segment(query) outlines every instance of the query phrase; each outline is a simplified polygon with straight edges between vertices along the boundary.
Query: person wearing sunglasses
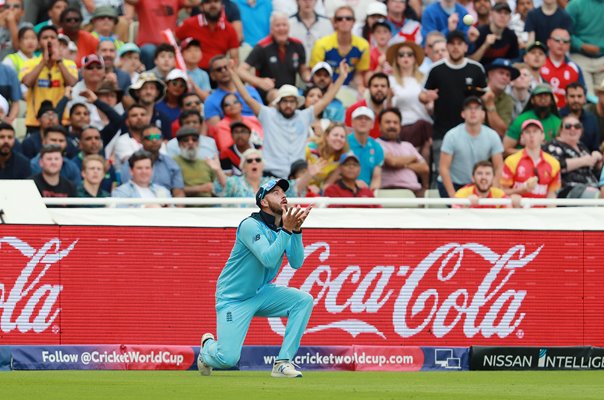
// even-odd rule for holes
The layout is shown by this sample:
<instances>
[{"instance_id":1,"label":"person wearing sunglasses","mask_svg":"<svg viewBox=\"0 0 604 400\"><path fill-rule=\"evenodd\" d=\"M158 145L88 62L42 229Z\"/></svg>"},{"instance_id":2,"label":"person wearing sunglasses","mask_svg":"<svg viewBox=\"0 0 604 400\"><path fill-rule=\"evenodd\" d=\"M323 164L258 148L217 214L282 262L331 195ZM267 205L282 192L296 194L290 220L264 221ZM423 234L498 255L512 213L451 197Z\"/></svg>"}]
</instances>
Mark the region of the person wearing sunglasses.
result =
<instances>
[{"instance_id":1,"label":"person wearing sunglasses","mask_svg":"<svg viewBox=\"0 0 604 400\"><path fill-rule=\"evenodd\" d=\"M544 146L544 150L559 161L561 168L561 178L562 186L558 192L558 198L586 198L591 199L600 197L599 178L599 174L602 168L602 154L598 151L592 151L584 145L581 141L584 126L575 115L569 114L562 119L560 131L559 135Z\"/></svg>"},{"instance_id":2,"label":"person wearing sunglasses","mask_svg":"<svg viewBox=\"0 0 604 400\"><path fill-rule=\"evenodd\" d=\"M579 66L567 57L570 50L571 37L568 29L557 28L552 31L547 43L548 51L545 63L540 70L541 75L545 81L549 83L552 87L557 100L556 105L559 109L566 105L565 95L567 86L573 82L578 82L582 85L585 85L582 72Z\"/></svg>"},{"instance_id":3,"label":"person wearing sunglasses","mask_svg":"<svg viewBox=\"0 0 604 400\"><path fill-rule=\"evenodd\" d=\"M210 136L215 138L217 147L220 152L224 151L235 143L232 133L231 125L236 122L241 122L251 129L250 144L261 147L264 135L263 128L260 122L256 116L248 116L242 114L243 104L236 95L229 93L222 98L221 107L224 116L218 124L209 128Z\"/></svg>"},{"instance_id":4,"label":"person wearing sunglasses","mask_svg":"<svg viewBox=\"0 0 604 400\"><path fill-rule=\"evenodd\" d=\"M543 124L538 120L529 118L522 125L522 140L525 147L521 150L507 157L504 162L503 172L500 182L506 194L510 196L515 194L529 198L556 198L561 185L561 166L556 158L542 150L545 136Z\"/></svg>"},{"instance_id":5,"label":"person wearing sunglasses","mask_svg":"<svg viewBox=\"0 0 604 400\"><path fill-rule=\"evenodd\" d=\"M82 20L82 15L80 9L72 7L68 7L61 13L60 20L60 26L67 37L76 44L78 51L76 57L76 63L78 68L82 67L81 60L85 57L91 54L95 54L99 43L99 39L81 28Z\"/></svg>"},{"instance_id":6,"label":"person wearing sunglasses","mask_svg":"<svg viewBox=\"0 0 604 400\"><path fill-rule=\"evenodd\" d=\"M543 0L541 6L528 12L525 23L525 31L528 32L528 43L532 43L538 41L545 43L548 39L555 28L561 28L567 30L571 28L572 22L569 14L563 8L559 7L557 0Z\"/></svg>"}]
</instances>

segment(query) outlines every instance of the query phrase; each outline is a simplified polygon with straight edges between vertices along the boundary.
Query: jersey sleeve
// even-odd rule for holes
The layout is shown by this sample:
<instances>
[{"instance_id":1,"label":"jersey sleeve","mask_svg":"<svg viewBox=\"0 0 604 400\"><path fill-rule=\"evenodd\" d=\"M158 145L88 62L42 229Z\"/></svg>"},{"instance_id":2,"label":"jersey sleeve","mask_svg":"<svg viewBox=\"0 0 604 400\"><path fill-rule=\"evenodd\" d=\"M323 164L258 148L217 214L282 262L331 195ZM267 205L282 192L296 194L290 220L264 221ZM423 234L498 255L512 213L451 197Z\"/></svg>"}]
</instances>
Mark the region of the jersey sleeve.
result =
<instances>
[{"instance_id":1,"label":"jersey sleeve","mask_svg":"<svg viewBox=\"0 0 604 400\"><path fill-rule=\"evenodd\" d=\"M270 269L281 267L279 261L289 245L292 235L282 230L278 234L276 240L271 244L257 221L251 218L247 218L241 224L237 234L239 240L243 243L265 268Z\"/></svg>"}]
</instances>

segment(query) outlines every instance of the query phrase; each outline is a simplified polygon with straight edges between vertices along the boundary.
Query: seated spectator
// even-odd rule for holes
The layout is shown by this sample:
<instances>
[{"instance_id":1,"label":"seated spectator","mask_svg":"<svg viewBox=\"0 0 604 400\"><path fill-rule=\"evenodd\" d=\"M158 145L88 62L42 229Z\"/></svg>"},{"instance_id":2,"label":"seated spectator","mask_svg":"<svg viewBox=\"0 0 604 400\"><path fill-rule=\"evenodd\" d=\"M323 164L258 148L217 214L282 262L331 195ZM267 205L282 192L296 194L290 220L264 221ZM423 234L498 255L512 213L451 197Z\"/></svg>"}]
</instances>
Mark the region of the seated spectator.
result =
<instances>
[{"instance_id":1,"label":"seated spectator","mask_svg":"<svg viewBox=\"0 0 604 400\"><path fill-rule=\"evenodd\" d=\"M200 143L198 149L198 158L201 159L215 158L219 153L214 139L206 135L206 131L204 124L203 118L197 110L187 110L182 113L179 118L180 124L181 127L190 126L194 127L200 134ZM166 152L172 158L179 154L180 150L176 138L172 138L166 145Z\"/></svg>"},{"instance_id":2,"label":"seated spectator","mask_svg":"<svg viewBox=\"0 0 604 400\"><path fill-rule=\"evenodd\" d=\"M143 129L150 124L150 117L145 107L138 104L134 104L127 109L125 123L128 130L117 138L111 154L106 156L109 158L113 158L116 166L116 169L119 170L122 164L126 163L128 159L133 153L142 148L143 134Z\"/></svg>"},{"instance_id":3,"label":"seated spectator","mask_svg":"<svg viewBox=\"0 0 604 400\"><path fill-rule=\"evenodd\" d=\"M196 39L188 37L181 41L180 48L186 68L187 75L193 91L199 96L201 100L205 100L209 96L211 89L209 76L207 72L197 66L198 65L203 55L200 42Z\"/></svg>"},{"instance_id":4,"label":"seated spectator","mask_svg":"<svg viewBox=\"0 0 604 400\"><path fill-rule=\"evenodd\" d=\"M62 13L65 9L69 7L69 0L51 0L50 3L47 14L49 18L48 20L45 20L35 25L34 29L37 35L40 31L42 27L49 26L60 26L60 17Z\"/></svg>"},{"instance_id":5,"label":"seated spectator","mask_svg":"<svg viewBox=\"0 0 604 400\"><path fill-rule=\"evenodd\" d=\"M84 157L82 161L82 182L76 187L76 197L83 198L102 198L111 197L110 193L101 187L101 183L105 176L105 164L106 162L103 157L97 154L91 154ZM101 206L87 206L90 207L103 207Z\"/></svg>"},{"instance_id":6,"label":"seated spectator","mask_svg":"<svg viewBox=\"0 0 604 400\"><path fill-rule=\"evenodd\" d=\"M311 73L310 84L314 87L318 87L324 95L333 83L332 78L333 74L333 70L329 64L325 62L319 62L312 68ZM339 99L334 98L322 113L322 117L331 121L338 122L343 122L345 117L345 109L343 104Z\"/></svg>"},{"instance_id":7,"label":"seated spectator","mask_svg":"<svg viewBox=\"0 0 604 400\"><path fill-rule=\"evenodd\" d=\"M390 42L391 45L399 42L406 41L413 42L419 45L423 43L422 28L417 14L411 7L411 3L414 1L409 2L405 1L392 0L388 2L388 15L386 19L390 26L391 32L393 36Z\"/></svg>"},{"instance_id":8,"label":"seated spectator","mask_svg":"<svg viewBox=\"0 0 604 400\"><path fill-rule=\"evenodd\" d=\"M578 118L582 126L582 135L580 139L581 143L586 146L590 152L598 151L600 148L600 139L598 121L596 116L590 112L584 109L587 102L586 98L585 87L576 82L568 85L566 89L566 106L560 109L560 116L564 117L571 114Z\"/></svg>"},{"instance_id":9,"label":"seated spectator","mask_svg":"<svg viewBox=\"0 0 604 400\"><path fill-rule=\"evenodd\" d=\"M490 14L489 24L477 27L480 34L473 47L476 50L468 57L481 63L486 67L496 59L516 59L519 55L519 50L518 39L515 33L508 26L511 16L511 9L507 2L496 2L491 9Z\"/></svg>"},{"instance_id":10,"label":"seated spectator","mask_svg":"<svg viewBox=\"0 0 604 400\"><path fill-rule=\"evenodd\" d=\"M152 154L144 150L139 150L133 154L128 158L129 174L131 177L129 181L116 188L112 193L112 197L123 198L155 198L159 199L172 197L170 191L166 188L158 184L152 183L152 177L154 173L152 162ZM158 208L163 206L160 204L146 204L142 205L118 205L118 207Z\"/></svg>"},{"instance_id":11,"label":"seated spectator","mask_svg":"<svg viewBox=\"0 0 604 400\"><path fill-rule=\"evenodd\" d=\"M524 63L529 67L530 75L531 75L530 90L534 89L539 84L547 83L541 75L541 69L545 64L547 56L547 48L544 43L537 41L529 44L526 49L526 52L523 57Z\"/></svg>"},{"instance_id":12,"label":"seated spectator","mask_svg":"<svg viewBox=\"0 0 604 400\"><path fill-rule=\"evenodd\" d=\"M103 147L103 143L100 131L96 128L91 126L84 126L79 138L79 146L80 152L70 160L80 169L78 170L83 171L83 161L86 157L91 155L100 156L103 161L103 171L102 178L100 182L100 188L108 193L112 191L118 183L117 175L114 167L101 156Z\"/></svg>"},{"instance_id":13,"label":"seated spectator","mask_svg":"<svg viewBox=\"0 0 604 400\"><path fill-rule=\"evenodd\" d=\"M258 119L254 116L243 116L242 111L243 107L237 96L229 93L222 98L221 107L224 116L218 124L210 128L210 131L220 152L228 148L234 143L231 133L231 125L235 122L242 122L251 129L251 143L259 147L262 146L264 135L263 128Z\"/></svg>"},{"instance_id":14,"label":"seated spectator","mask_svg":"<svg viewBox=\"0 0 604 400\"><path fill-rule=\"evenodd\" d=\"M222 197L254 198L255 194L261 186L273 178L264 174L264 165L261 150L250 148L242 154L239 168L243 173L240 175L234 175L227 178L225 187L216 186L215 190ZM305 187L294 181L290 181L290 185L285 194L289 197L297 197L304 195L300 193L300 189L305 189Z\"/></svg>"},{"instance_id":15,"label":"seated spectator","mask_svg":"<svg viewBox=\"0 0 604 400\"><path fill-rule=\"evenodd\" d=\"M203 102L199 95L193 92L188 92L179 97L179 106L181 113L176 120L172 122L171 130L173 139L181 126L179 121L180 117L186 111L194 110L201 116L203 115L203 111L204 107Z\"/></svg>"},{"instance_id":16,"label":"seated spectator","mask_svg":"<svg viewBox=\"0 0 604 400\"><path fill-rule=\"evenodd\" d=\"M419 69L422 74L427 75L431 68L433 64L442 59L447 58L448 54L447 51L446 38L440 31L435 31L428 33L426 40L424 50L425 55L424 60Z\"/></svg>"},{"instance_id":17,"label":"seated spectator","mask_svg":"<svg viewBox=\"0 0 604 400\"><path fill-rule=\"evenodd\" d=\"M63 59L59 54L58 35L57 27L48 26L41 29L38 35L38 39L42 55L25 62L19 74L19 79L28 89L25 100L27 104L26 113L26 124L28 128L39 127L39 122L36 117L43 101L50 101L51 105L57 104L63 95L67 86L74 86L78 79L78 73L76 65L73 61Z\"/></svg>"},{"instance_id":18,"label":"seated spectator","mask_svg":"<svg viewBox=\"0 0 604 400\"><path fill-rule=\"evenodd\" d=\"M233 144L220 152L221 169L229 176L234 175L240 175L243 173L239 168L241 161L242 154L249 149L258 149L261 147L251 142L252 130L244 121L234 121L229 128L231 133Z\"/></svg>"},{"instance_id":19,"label":"seated spectator","mask_svg":"<svg viewBox=\"0 0 604 400\"><path fill-rule=\"evenodd\" d=\"M17 51L6 56L2 61L2 63L12 68L14 72L18 75L25 62L35 57L35 52L38 47L38 41L37 36L34 30L31 26L25 26L18 30L18 40Z\"/></svg>"},{"instance_id":20,"label":"seated spectator","mask_svg":"<svg viewBox=\"0 0 604 400\"><path fill-rule=\"evenodd\" d=\"M42 145L43 150L45 145L57 145L61 150L64 159L62 163L60 172L61 176L70 181L72 184L77 185L81 180L80 170L69 158L64 155L67 147L67 132L65 128L59 125L47 127L43 134ZM30 160L30 165L31 173L35 175L39 173L41 168L41 161L42 149L40 153Z\"/></svg>"},{"instance_id":21,"label":"seated spectator","mask_svg":"<svg viewBox=\"0 0 604 400\"><path fill-rule=\"evenodd\" d=\"M99 85L95 92L97 99L111 107L118 115L122 116L125 112L124 106L122 102L123 95L123 91L119 88L115 82L104 79ZM110 116L97 106L102 124L106 127L113 121L113 116Z\"/></svg>"},{"instance_id":22,"label":"seated spectator","mask_svg":"<svg viewBox=\"0 0 604 400\"><path fill-rule=\"evenodd\" d=\"M525 49L529 43L528 41L529 37L528 32L525 31L525 22L527 18L528 14L534 7L533 0L516 0L516 6L514 12L511 17L510 23L508 25L509 28L512 29L518 38L519 49Z\"/></svg>"},{"instance_id":23,"label":"seated spectator","mask_svg":"<svg viewBox=\"0 0 604 400\"><path fill-rule=\"evenodd\" d=\"M23 0L7 0L2 2L2 12L0 15L0 60L4 58L7 55L15 51L18 43L18 30L24 25L21 21L24 14Z\"/></svg>"},{"instance_id":24,"label":"seated spectator","mask_svg":"<svg viewBox=\"0 0 604 400\"><path fill-rule=\"evenodd\" d=\"M187 18L175 31L175 35L180 41L190 37L199 41L203 50L203 58L199 61L198 66L206 71L211 69L210 64L211 59L218 55L228 55L237 65L238 59L239 38L236 31L227 19L220 1L212 0L214 1L203 1L201 5L202 14ZM249 20L258 23L257 15ZM256 25L252 23L244 26L252 25Z\"/></svg>"},{"instance_id":25,"label":"seated spectator","mask_svg":"<svg viewBox=\"0 0 604 400\"><path fill-rule=\"evenodd\" d=\"M514 104L512 98L506 91L511 81L516 79L520 73L512 64L509 60L498 58L493 61L486 67L487 75L487 88L484 94L481 98L486 108L487 125L498 133L501 138L503 138L512 120L512 115Z\"/></svg>"},{"instance_id":26,"label":"seated spectator","mask_svg":"<svg viewBox=\"0 0 604 400\"><path fill-rule=\"evenodd\" d=\"M99 43L99 39L81 28L83 18L80 9L72 7L69 7L61 13L60 20L60 25L62 29L62 33L66 35L77 47L76 64L79 69L81 66L80 61L85 57L96 52Z\"/></svg>"},{"instance_id":27,"label":"seated spectator","mask_svg":"<svg viewBox=\"0 0 604 400\"><path fill-rule=\"evenodd\" d=\"M602 168L602 154L598 151L592 151L580 141L582 134L583 125L577 117L573 113L562 118L562 122L559 136L555 138L542 148L560 163L561 177L561 187L557 194L557 198L586 198L591 199L600 197L599 180L599 173Z\"/></svg>"},{"instance_id":28,"label":"seated spectator","mask_svg":"<svg viewBox=\"0 0 604 400\"><path fill-rule=\"evenodd\" d=\"M243 81L252 85L258 89L265 102L269 103L274 99L277 89L286 84L295 85L297 74L305 82L309 81L310 74L303 44L299 40L289 37L289 28L288 15L277 12L270 16L270 35L256 44L244 62L239 65L238 73ZM251 73L253 68L256 73Z\"/></svg>"},{"instance_id":29,"label":"seated spectator","mask_svg":"<svg viewBox=\"0 0 604 400\"><path fill-rule=\"evenodd\" d=\"M413 42L403 42L392 45L388 50L387 55L388 62L393 68L393 72L389 78L392 95L391 105L400 111L402 118L402 127L400 131L400 140L411 143L421 153L424 160L428 163L430 162L430 151L432 140L432 120L424 104L419 100L419 96L423 89L424 76L419 70L419 66L423 64L424 55L422 49Z\"/></svg>"},{"instance_id":30,"label":"seated spectator","mask_svg":"<svg viewBox=\"0 0 604 400\"><path fill-rule=\"evenodd\" d=\"M584 108L588 111L592 113L596 116L598 122L599 132L599 141L600 143L604 142L604 78L596 88L595 86L595 94L598 100L596 103L590 103Z\"/></svg>"},{"instance_id":31,"label":"seated spectator","mask_svg":"<svg viewBox=\"0 0 604 400\"><path fill-rule=\"evenodd\" d=\"M273 3L277 4L282 3L271 0L255 0L253 3L246 0L231 0L231 2L236 4L239 9L241 16L241 21L246 21L243 25L243 39L248 45L253 47L261 40L269 34L269 21L273 8ZM255 21L253 23L247 23L247 21Z\"/></svg>"},{"instance_id":32,"label":"seated spectator","mask_svg":"<svg viewBox=\"0 0 604 400\"><path fill-rule=\"evenodd\" d=\"M92 24L92 35L100 40L101 42L106 41L113 43L117 49L124 43L117 38L116 29L118 22L118 13L116 9L109 5L103 5L101 6L97 6L91 16L90 21Z\"/></svg>"},{"instance_id":33,"label":"seated spectator","mask_svg":"<svg viewBox=\"0 0 604 400\"><path fill-rule=\"evenodd\" d=\"M31 172L29 160L19 153L14 150L15 142L15 131L11 124L4 122L0 122L0 180L5 179L26 179L31 176Z\"/></svg>"},{"instance_id":34,"label":"seated spectator","mask_svg":"<svg viewBox=\"0 0 604 400\"><path fill-rule=\"evenodd\" d=\"M304 98L304 104L300 107L300 111L311 107L318 103L323 97L323 91L317 87L313 86L309 86L304 90L302 94ZM323 135L324 131L331 122L329 119L324 118L324 112L317 116L317 118L313 121L309 127L309 131L308 133L310 138Z\"/></svg>"},{"instance_id":35,"label":"seated spectator","mask_svg":"<svg viewBox=\"0 0 604 400\"><path fill-rule=\"evenodd\" d=\"M180 105L180 98L187 92L188 86L188 78L185 72L179 69L174 69L166 76L166 95L156 106L157 110L165 115L170 123L170 127L174 121L177 120L181 112Z\"/></svg>"},{"instance_id":36,"label":"seated spectator","mask_svg":"<svg viewBox=\"0 0 604 400\"><path fill-rule=\"evenodd\" d=\"M153 173L152 182L156 184L164 187L171 191L172 197L185 197L182 173L179 166L172 158L165 154L160 153L162 142L161 132L157 126L149 125L142 130L142 146L144 151L150 154L153 168ZM120 175L122 183L127 183L131 178L132 166L123 164L120 170Z\"/></svg>"},{"instance_id":37,"label":"seated spectator","mask_svg":"<svg viewBox=\"0 0 604 400\"><path fill-rule=\"evenodd\" d=\"M495 175L495 170L493 165L490 161L484 160L474 164L472 175L472 183L465 186L456 191L454 198L467 198L470 202L469 206L454 204L452 208L496 208L507 207L500 205L479 205L479 199L492 198L498 199L503 198L509 198L502 189L493 186ZM519 205L519 195L512 195L514 204L517 208Z\"/></svg>"},{"instance_id":38,"label":"seated spectator","mask_svg":"<svg viewBox=\"0 0 604 400\"><path fill-rule=\"evenodd\" d=\"M366 98L355 103L346 109L345 125L352 128L352 115L356 109L362 107L369 108L375 115L379 115L380 112L387 107L387 102L390 89L389 76L383 73L376 72L369 78L368 87L369 98ZM379 125L377 121L375 121L370 131L370 136L373 138L377 138L380 136Z\"/></svg>"},{"instance_id":39,"label":"seated spectator","mask_svg":"<svg viewBox=\"0 0 604 400\"><path fill-rule=\"evenodd\" d=\"M511 121L515 120L523 111L530 99L530 91L532 78L530 69L526 64L518 63L513 65L519 72L518 77L510 82L510 84L508 92L512 99L513 103L512 117Z\"/></svg>"},{"instance_id":40,"label":"seated spectator","mask_svg":"<svg viewBox=\"0 0 604 400\"><path fill-rule=\"evenodd\" d=\"M45 100L41 105L38 112L37 119L40 128L34 131L30 131L21 144L21 151L23 155L29 159L33 158L41 151L44 131L48 128L54 126L59 125L59 122L57 113L49 100ZM68 153L73 154L77 153L77 148L72 145L74 144L68 141Z\"/></svg>"},{"instance_id":41,"label":"seated spectator","mask_svg":"<svg viewBox=\"0 0 604 400\"><path fill-rule=\"evenodd\" d=\"M138 103L145 108L146 112L150 117L151 124L155 124L161 129L164 140L168 140L172 137L171 132L171 125L168 117L157 109L157 105L165 95L166 87L163 81L159 79L153 74L148 72L143 72L139 78L128 90L129 95Z\"/></svg>"},{"instance_id":42,"label":"seated spectator","mask_svg":"<svg viewBox=\"0 0 604 400\"><path fill-rule=\"evenodd\" d=\"M345 153L340 158L340 174L341 178L324 190L324 197L357 198L373 198L374 194L372 190L366 187L360 187L357 183L361 170L361 166L359 158L353 153ZM332 204L328 207L362 208L372 208L381 207L378 205L342 205Z\"/></svg>"},{"instance_id":43,"label":"seated spectator","mask_svg":"<svg viewBox=\"0 0 604 400\"><path fill-rule=\"evenodd\" d=\"M210 59L210 76L217 86L206 100L204 106L204 114L206 122L209 126L214 126L224 117L220 105L225 95L231 93L235 95L242 104L242 115L247 116L254 116L254 113L247 103L243 101L243 97L236 87L231 74L228 69L229 67L229 60L224 56L220 55ZM245 86L251 97L255 99L259 104L263 104L261 97L257 90L249 85Z\"/></svg>"},{"instance_id":44,"label":"seated spectator","mask_svg":"<svg viewBox=\"0 0 604 400\"><path fill-rule=\"evenodd\" d=\"M386 57L386 52L391 36L390 28L386 19L380 19L373 24L372 29L372 35L374 44L370 44L370 60L369 71L374 72L390 72L390 65L385 65Z\"/></svg>"},{"instance_id":45,"label":"seated spectator","mask_svg":"<svg viewBox=\"0 0 604 400\"><path fill-rule=\"evenodd\" d=\"M113 41L104 40L100 42L97 48L97 55L103 60L105 68L105 79L117 84L122 91L126 91L132 84L132 80L130 74L117 67L116 63L117 55L117 49Z\"/></svg>"},{"instance_id":46,"label":"seated spectator","mask_svg":"<svg viewBox=\"0 0 604 400\"><path fill-rule=\"evenodd\" d=\"M478 36L478 33L474 27L470 28L463 23L463 17L469 12L461 5L453 0L440 0L427 6L422 13L422 17L421 34L422 38L426 38L429 32L435 31L439 31L446 36L451 32L456 31L461 31L465 36L473 29L472 35Z\"/></svg>"},{"instance_id":47,"label":"seated spectator","mask_svg":"<svg viewBox=\"0 0 604 400\"><path fill-rule=\"evenodd\" d=\"M197 129L191 126L183 126L177 133L176 138L178 142L180 153L174 159L182 171L182 175L184 183L184 190L186 197L211 197L214 193L214 181L217 180L224 187L226 184L226 176L222 170L217 156L210 158L202 159L198 158L199 151L198 151L200 135Z\"/></svg>"},{"instance_id":48,"label":"seated spectator","mask_svg":"<svg viewBox=\"0 0 604 400\"><path fill-rule=\"evenodd\" d=\"M521 127L526 120L533 119L540 121L541 125L545 130L545 141L548 141L557 136L560 125L560 121L552 89L547 84L540 84L533 89L530 99L523 112L512 123L509 127L503 140L504 152L506 156L514 153L523 146L521 132Z\"/></svg>"},{"instance_id":49,"label":"seated spectator","mask_svg":"<svg viewBox=\"0 0 604 400\"><path fill-rule=\"evenodd\" d=\"M429 185L429 167L425 160L411 143L404 141L400 141L400 133L402 117L400 111L396 108L390 108L381 112L379 116L380 129L382 133L381 137L377 141L383 149L384 155L384 165L382 169L382 177L381 188L401 188L413 190L417 197L423 197L425 191Z\"/></svg>"},{"instance_id":50,"label":"seated spectator","mask_svg":"<svg viewBox=\"0 0 604 400\"><path fill-rule=\"evenodd\" d=\"M314 165L318 166L317 171L314 175L310 183L311 191L317 194L321 194L325 188L336 181L340 177L338 169L339 165L339 161L342 154L349 152L349 147L346 128L342 123L331 123L327 128L323 135L317 136L308 143L306 150L306 159L309 166Z\"/></svg>"},{"instance_id":51,"label":"seated spectator","mask_svg":"<svg viewBox=\"0 0 604 400\"><path fill-rule=\"evenodd\" d=\"M32 178L38 189L42 197L76 197L76 192L75 187L72 182L61 175L62 167L64 160L62 153L63 149L58 145L53 144L49 144L43 146L40 152L38 172Z\"/></svg>"},{"instance_id":52,"label":"seated spectator","mask_svg":"<svg viewBox=\"0 0 604 400\"><path fill-rule=\"evenodd\" d=\"M525 23L525 31L528 32L528 43L532 43L538 41L545 43L554 29L558 28L570 30L572 23L570 16L564 9L558 6L557 0L542 0L542 5L528 12Z\"/></svg>"},{"instance_id":53,"label":"seated spectator","mask_svg":"<svg viewBox=\"0 0 604 400\"><path fill-rule=\"evenodd\" d=\"M104 127L97 108L94 104L88 103L86 97L81 95L82 92L87 91L95 92L105 76L105 68L103 59L95 54L91 54L83 58L81 71L82 79L74 85L71 94L72 99L70 101L67 105L68 111L76 103L81 103L88 107L90 115L90 124L100 129Z\"/></svg>"},{"instance_id":54,"label":"seated spectator","mask_svg":"<svg viewBox=\"0 0 604 400\"><path fill-rule=\"evenodd\" d=\"M118 51L118 59L115 65L125 72L130 76L131 82L136 82L140 74L145 71L145 66L141 61L140 56L141 52L137 45L133 43L126 43L120 47Z\"/></svg>"},{"instance_id":55,"label":"seated spectator","mask_svg":"<svg viewBox=\"0 0 604 400\"><path fill-rule=\"evenodd\" d=\"M539 120L530 119L523 122L521 129L524 148L505 159L501 182L501 186L508 195L518 194L523 197L532 198L556 198L556 193L561 188L560 164L555 158L541 149L545 136L543 126Z\"/></svg>"},{"instance_id":56,"label":"seated spectator","mask_svg":"<svg viewBox=\"0 0 604 400\"><path fill-rule=\"evenodd\" d=\"M297 1L297 13L287 13L289 16L290 32L290 36L297 39L303 43L307 58L311 55L312 49L317 40L332 33L333 31L333 26L329 18L323 15L318 14L316 10L317 0L307 0L301 1Z\"/></svg>"},{"instance_id":57,"label":"seated spectator","mask_svg":"<svg viewBox=\"0 0 604 400\"><path fill-rule=\"evenodd\" d=\"M155 75L155 77L165 83L168 75L176 66L175 52L175 48L171 45L166 43L162 43L156 47L154 58L153 60L154 64L154 68L148 71Z\"/></svg>"},{"instance_id":58,"label":"seated spectator","mask_svg":"<svg viewBox=\"0 0 604 400\"><path fill-rule=\"evenodd\" d=\"M372 110L367 107L358 107L352 114L352 125L353 131L347 137L351 152L355 154L360 161L360 172L359 179L365 183L372 191L381 188L381 178L382 168L384 161L384 156L382 148L376 140L369 135L372 126L374 125L375 115Z\"/></svg>"},{"instance_id":59,"label":"seated spectator","mask_svg":"<svg viewBox=\"0 0 604 400\"><path fill-rule=\"evenodd\" d=\"M473 17L476 17L473 26L477 27L490 24L490 13L492 5L490 0L472 0L472 3L468 2L465 6Z\"/></svg>"},{"instance_id":60,"label":"seated spectator","mask_svg":"<svg viewBox=\"0 0 604 400\"><path fill-rule=\"evenodd\" d=\"M375 23L379 20L387 21L388 13L386 4L376 1L372 1L367 6L366 13L366 17L364 21L357 21L353 27L352 33L357 36L364 38L372 47L376 44L372 35L372 29ZM396 32L390 32L390 24L387 25L390 38ZM310 55L310 52L306 53Z\"/></svg>"},{"instance_id":61,"label":"seated spectator","mask_svg":"<svg viewBox=\"0 0 604 400\"><path fill-rule=\"evenodd\" d=\"M80 62L82 60L76 60L78 50L76 44L72 41L66 35L62 33L58 35L59 51L61 57L66 60L70 60L76 63Z\"/></svg>"},{"instance_id":62,"label":"seated spectator","mask_svg":"<svg viewBox=\"0 0 604 400\"><path fill-rule=\"evenodd\" d=\"M22 98L22 93L17 74L8 66L0 63L0 96L2 96L7 103L8 107L3 119L7 122L11 123L15 120L19 113L19 102Z\"/></svg>"},{"instance_id":63,"label":"seated spectator","mask_svg":"<svg viewBox=\"0 0 604 400\"><path fill-rule=\"evenodd\" d=\"M472 182L472 174L473 166L478 162L484 160L490 160L495 168L496 183L501 175L503 160L502 156L503 148L499 137L496 132L484 125L485 113L484 106L479 97L471 96L464 101L462 115L464 122L446 133L442 144L437 185L441 198L453 198L457 190Z\"/></svg>"}]
</instances>

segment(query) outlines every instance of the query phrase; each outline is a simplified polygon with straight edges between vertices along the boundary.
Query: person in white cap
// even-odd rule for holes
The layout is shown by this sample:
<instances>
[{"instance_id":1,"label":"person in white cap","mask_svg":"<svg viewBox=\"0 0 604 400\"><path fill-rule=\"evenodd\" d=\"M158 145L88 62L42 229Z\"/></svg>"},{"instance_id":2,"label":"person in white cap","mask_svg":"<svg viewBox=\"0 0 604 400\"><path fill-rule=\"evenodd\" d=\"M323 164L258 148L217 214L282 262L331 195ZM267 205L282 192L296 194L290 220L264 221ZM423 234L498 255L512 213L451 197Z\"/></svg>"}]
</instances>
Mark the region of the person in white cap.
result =
<instances>
[{"instance_id":1,"label":"person in white cap","mask_svg":"<svg viewBox=\"0 0 604 400\"><path fill-rule=\"evenodd\" d=\"M366 13L366 17L363 22L357 21L353 27L352 34L362 37L368 41L371 45L375 45L371 39L372 28L375 22L379 20L385 20L388 15L387 7L384 3L377 1L373 1L367 5Z\"/></svg>"},{"instance_id":2,"label":"person in white cap","mask_svg":"<svg viewBox=\"0 0 604 400\"><path fill-rule=\"evenodd\" d=\"M333 83L332 77L333 73L333 70L329 64L325 62L319 62L312 68L311 73L310 84L321 89L323 96ZM335 97L328 105L324 111L322 117L331 121L339 122L343 122L345 118L345 109L343 103Z\"/></svg>"},{"instance_id":3,"label":"person in white cap","mask_svg":"<svg viewBox=\"0 0 604 400\"><path fill-rule=\"evenodd\" d=\"M229 64L229 70L232 76L234 84L244 100L253 111L264 127L264 140L263 147L266 173L278 177L287 177L289 173L291 164L296 160L305 158L305 152L310 124L322 112L335 96L337 92L342 86L348 75L349 68L344 60L340 64L340 75L321 100L314 105L303 110L297 110L304 102L304 98L298 94L298 89L291 85L284 85L277 91L277 96L273 102L274 108L265 106L252 98L239 77L233 69L233 64Z\"/></svg>"},{"instance_id":4,"label":"person in white cap","mask_svg":"<svg viewBox=\"0 0 604 400\"><path fill-rule=\"evenodd\" d=\"M322 37L329 35L333 32L333 26L330 20L326 16L318 14L316 10L317 0L297 0L298 12L293 15L289 18L290 28L290 36L301 41L303 43L307 57L308 58L316 41Z\"/></svg>"},{"instance_id":5,"label":"person in white cap","mask_svg":"<svg viewBox=\"0 0 604 400\"><path fill-rule=\"evenodd\" d=\"M382 167L384 163L384 153L382 148L378 142L370 136L370 132L374 124L375 118L375 114L369 107L361 106L354 110L351 117L353 132L348 135L348 141L351 151L357 156L360 161L361 169L359 177L372 190L379 189L381 186Z\"/></svg>"},{"instance_id":6,"label":"person in white cap","mask_svg":"<svg viewBox=\"0 0 604 400\"><path fill-rule=\"evenodd\" d=\"M188 77L186 73L180 69L176 68L169 72L166 78L166 96L156 105L156 109L166 115L171 123L178 119L181 112L180 103L180 99L188 90Z\"/></svg>"}]
</instances>

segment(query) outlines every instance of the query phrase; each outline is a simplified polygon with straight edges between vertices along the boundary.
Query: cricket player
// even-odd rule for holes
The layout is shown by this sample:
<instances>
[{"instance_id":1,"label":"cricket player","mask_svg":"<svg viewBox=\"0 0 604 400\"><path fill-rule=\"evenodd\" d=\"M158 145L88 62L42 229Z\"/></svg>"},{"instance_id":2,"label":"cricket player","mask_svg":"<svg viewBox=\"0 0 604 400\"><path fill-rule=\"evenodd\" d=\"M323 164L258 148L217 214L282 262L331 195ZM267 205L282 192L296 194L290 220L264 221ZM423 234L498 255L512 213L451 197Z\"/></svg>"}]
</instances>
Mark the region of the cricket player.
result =
<instances>
[{"instance_id":1,"label":"cricket player","mask_svg":"<svg viewBox=\"0 0 604 400\"><path fill-rule=\"evenodd\" d=\"M298 269L302 266L304 255L301 227L312 207L287 207L287 199L285 193L289 187L288 181L283 179L273 179L261 186L256 195L256 203L261 210L243 220L237 229L236 240L229 258L217 282L216 297L217 329L218 342L211 333L206 333L202 336L200 353L197 363L200 373L206 376L211 374L212 368L228 368L236 365L239 360L243 343L253 317L287 317L288 319L281 349L274 364L271 375L275 377L297 378L302 377L302 373L296 370L291 361L297 352L313 307L313 299L311 295L294 288L274 286L271 282L279 272L285 253L292 268Z\"/></svg>"}]
</instances>

